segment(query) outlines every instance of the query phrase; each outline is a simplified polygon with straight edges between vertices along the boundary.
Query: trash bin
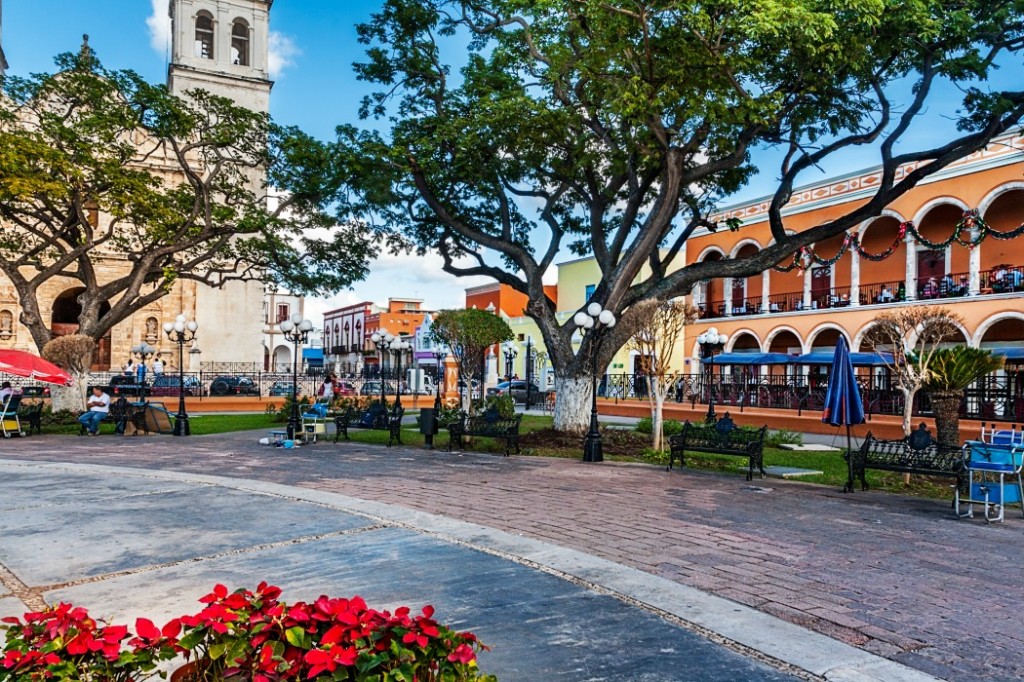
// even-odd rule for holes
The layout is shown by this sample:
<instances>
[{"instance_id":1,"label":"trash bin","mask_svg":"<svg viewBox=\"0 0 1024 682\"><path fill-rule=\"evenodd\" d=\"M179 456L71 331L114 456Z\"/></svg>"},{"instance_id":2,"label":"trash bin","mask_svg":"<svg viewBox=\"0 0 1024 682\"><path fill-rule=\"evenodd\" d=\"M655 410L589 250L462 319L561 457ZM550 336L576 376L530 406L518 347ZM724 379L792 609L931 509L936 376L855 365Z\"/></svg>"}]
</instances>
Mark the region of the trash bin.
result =
<instances>
[{"instance_id":1,"label":"trash bin","mask_svg":"<svg viewBox=\"0 0 1024 682\"><path fill-rule=\"evenodd\" d=\"M420 433L425 436L425 443L428 448L433 448L433 437L438 433L437 412L432 408L424 408L420 410Z\"/></svg>"}]
</instances>

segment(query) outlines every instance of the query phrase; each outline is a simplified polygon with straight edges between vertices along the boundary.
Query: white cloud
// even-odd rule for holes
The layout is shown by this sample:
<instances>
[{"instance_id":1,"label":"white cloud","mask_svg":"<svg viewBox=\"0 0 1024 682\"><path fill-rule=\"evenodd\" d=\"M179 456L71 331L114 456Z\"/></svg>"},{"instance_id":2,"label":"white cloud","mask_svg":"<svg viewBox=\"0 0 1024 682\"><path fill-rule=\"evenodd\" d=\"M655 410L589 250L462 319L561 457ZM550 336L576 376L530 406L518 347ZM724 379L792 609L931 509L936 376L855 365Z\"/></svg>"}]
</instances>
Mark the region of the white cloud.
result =
<instances>
[{"instance_id":1,"label":"white cloud","mask_svg":"<svg viewBox=\"0 0 1024 682\"><path fill-rule=\"evenodd\" d=\"M269 35L269 44L268 67L270 77L275 79L279 77L285 68L294 65L294 58L301 54L301 50L296 46L290 37L272 30Z\"/></svg>"},{"instance_id":2,"label":"white cloud","mask_svg":"<svg viewBox=\"0 0 1024 682\"><path fill-rule=\"evenodd\" d=\"M149 31L151 46L162 57L166 57L169 52L171 41L171 21L169 11L169 0L151 0L152 14L145 20Z\"/></svg>"},{"instance_id":3,"label":"white cloud","mask_svg":"<svg viewBox=\"0 0 1024 682\"><path fill-rule=\"evenodd\" d=\"M455 277L442 271L442 258L435 254L427 254L421 257L414 254L394 254L384 253L370 264L370 274L366 280L355 284L352 291L345 291L330 297L307 297L307 316L318 324L322 324L323 312L368 300L379 305L386 305L389 297L423 299L423 308L432 310L448 308L459 308L465 306L465 289L494 282L488 277ZM470 265L468 260L459 264L465 266Z\"/></svg>"}]
</instances>

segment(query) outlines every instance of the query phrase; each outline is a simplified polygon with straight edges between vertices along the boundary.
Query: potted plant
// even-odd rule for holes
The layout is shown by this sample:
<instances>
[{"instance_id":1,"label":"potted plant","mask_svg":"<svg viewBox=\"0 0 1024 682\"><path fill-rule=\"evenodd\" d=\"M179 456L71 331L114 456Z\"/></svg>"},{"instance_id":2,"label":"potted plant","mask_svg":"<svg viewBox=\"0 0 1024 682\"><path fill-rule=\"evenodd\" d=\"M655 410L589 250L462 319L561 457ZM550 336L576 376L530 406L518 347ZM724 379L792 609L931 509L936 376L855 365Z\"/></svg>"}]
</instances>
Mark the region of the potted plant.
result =
<instances>
[{"instance_id":1,"label":"potted plant","mask_svg":"<svg viewBox=\"0 0 1024 682\"><path fill-rule=\"evenodd\" d=\"M159 630L150 620L138 619L134 637L126 626L103 623L91 618L86 609L61 603L42 611L25 614L24 621L15 617L4 618L6 638L0 661L0 680L11 681L33 680L107 682L135 682L163 674L158 664L175 658L179 652L176 637L181 626L175 620Z\"/></svg>"},{"instance_id":2,"label":"potted plant","mask_svg":"<svg viewBox=\"0 0 1024 682\"><path fill-rule=\"evenodd\" d=\"M300 602L289 605L279 600L280 589L262 582L254 591L242 589L231 592L221 584L199 600L205 605L198 613L173 619L160 629L147 619L137 619L135 636L124 626L96 622L83 608L63 604L17 618L5 618L6 640L0 660L0 682L137 682L166 673L158 665L183 654L187 662L173 673L171 679L183 682L299 682L316 679L359 682L402 680L409 682L496 682L496 677L479 673L475 655L485 648L472 633L454 631L433 619L433 608L426 605L418 616L404 606L392 612L370 609L358 595L350 599L322 596L310 603Z\"/></svg>"},{"instance_id":3,"label":"potted plant","mask_svg":"<svg viewBox=\"0 0 1024 682\"><path fill-rule=\"evenodd\" d=\"M936 350L929 367L929 373L924 385L931 398L936 424L938 444L953 447L961 447L959 431L959 409L964 397L965 390L970 384L1003 367L1004 358L992 355L990 351L962 346Z\"/></svg>"}]
</instances>

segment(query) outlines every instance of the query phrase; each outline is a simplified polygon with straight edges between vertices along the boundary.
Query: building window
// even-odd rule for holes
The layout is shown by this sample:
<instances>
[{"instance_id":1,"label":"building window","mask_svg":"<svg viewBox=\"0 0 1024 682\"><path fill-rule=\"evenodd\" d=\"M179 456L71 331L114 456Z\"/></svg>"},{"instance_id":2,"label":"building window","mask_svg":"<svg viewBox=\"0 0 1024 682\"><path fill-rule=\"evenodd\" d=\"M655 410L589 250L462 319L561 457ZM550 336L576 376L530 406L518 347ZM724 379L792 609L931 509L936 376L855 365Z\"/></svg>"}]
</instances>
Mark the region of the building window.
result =
<instances>
[{"instance_id":1,"label":"building window","mask_svg":"<svg viewBox=\"0 0 1024 682\"><path fill-rule=\"evenodd\" d=\"M279 323L289 319L290 314L289 305L287 304L278 304L277 309L277 322Z\"/></svg>"},{"instance_id":2,"label":"building window","mask_svg":"<svg viewBox=\"0 0 1024 682\"><path fill-rule=\"evenodd\" d=\"M200 12L195 19L195 33L194 56L203 59L214 59L214 37L213 20L212 16L204 12Z\"/></svg>"},{"instance_id":3,"label":"building window","mask_svg":"<svg viewBox=\"0 0 1024 682\"><path fill-rule=\"evenodd\" d=\"M247 24L241 19L236 19L232 25L231 44L231 58L233 64L247 66L250 64L249 53L249 29Z\"/></svg>"},{"instance_id":4,"label":"building window","mask_svg":"<svg viewBox=\"0 0 1024 682\"><path fill-rule=\"evenodd\" d=\"M585 303L590 301L593 296L596 289L596 284L590 284L586 285L585 292Z\"/></svg>"},{"instance_id":5,"label":"building window","mask_svg":"<svg viewBox=\"0 0 1024 682\"><path fill-rule=\"evenodd\" d=\"M150 344L154 344L159 340L158 333L159 324L157 318L153 317L148 317L145 322L145 341Z\"/></svg>"}]
</instances>

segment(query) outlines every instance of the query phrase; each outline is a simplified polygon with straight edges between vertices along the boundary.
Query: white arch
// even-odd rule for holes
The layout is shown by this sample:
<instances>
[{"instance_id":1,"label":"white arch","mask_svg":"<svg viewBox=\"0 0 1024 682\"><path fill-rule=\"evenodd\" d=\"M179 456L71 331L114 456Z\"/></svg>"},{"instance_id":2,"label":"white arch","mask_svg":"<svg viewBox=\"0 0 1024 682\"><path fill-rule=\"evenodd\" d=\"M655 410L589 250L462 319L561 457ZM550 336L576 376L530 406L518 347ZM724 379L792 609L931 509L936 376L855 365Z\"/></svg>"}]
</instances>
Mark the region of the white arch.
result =
<instances>
[{"instance_id":1,"label":"white arch","mask_svg":"<svg viewBox=\"0 0 1024 682\"><path fill-rule=\"evenodd\" d=\"M725 252L718 246L714 245L710 245L703 250L698 257L695 262L702 262L705 257L711 253L716 252L720 254L723 258L727 257Z\"/></svg>"},{"instance_id":2,"label":"white arch","mask_svg":"<svg viewBox=\"0 0 1024 682\"><path fill-rule=\"evenodd\" d=\"M964 202L958 198L946 195L932 198L927 202L918 210L913 219L914 226L918 226L925 216L934 208L941 205L953 205L965 211L969 210L969 206Z\"/></svg>"},{"instance_id":3,"label":"white arch","mask_svg":"<svg viewBox=\"0 0 1024 682\"><path fill-rule=\"evenodd\" d=\"M817 336L829 329L833 329L837 331L849 340L850 336L848 331L840 325L829 322L821 323L809 333L805 345L804 353L809 353L813 347L813 343Z\"/></svg>"},{"instance_id":4,"label":"white arch","mask_svg":"<svg viewBox=\"0 0 1024 682\"><path fill-rule=\"evenodd\" d=\"M770 349L772 342L776 336L783 332L790 332L795 336L800 346L802 353L805 346L805 341L799 332L791 326L783 325L773 328L766 336L762 345L762 351L766 353L771 352Z\"/></svg>"},{"instance_id":5,"label":"white arch","mask_svg":"<svg viewBox=\"0 0 1024 682\"><path fill-rule=\"evenodd\" d=\"M976 348L980 348L980 344L986 332L999 322L1004 320L1013 319L1024 322L1024 313L1013 311L1004 311L993 315L983 321L978 327L973 337L969 338L970 345Z\"/></svg>"},{"instance_id":6,"label":"white arch","mask_svg":"<svg viewBox=\"0 0 1024 682\"><path fill-rule=\"evenodd\" d=\"M758 348L761 348L762 343L758 334L749 328L741 328L730 334L728 342L724 352L731 352L735 345L737 337L744 335L752 336L757 343Z\"/></svg>"},{"instance_id":7,"label":"white arch","mask_svg":"<svg viewBox=\"0 0 1024 682\"><path fill-rule=\"evenodd\" d=\"M862 326L853 337L850 346L851 352L862 352L861 347L864 342L864 338L870 329L877 325L877 320L871 320Z\"/></svg>"},{"instance_id":8,"label":"white arch","mask_svg":"<svg viewBox=\"0 0 1024 682\"><path fill-rule=\"evenodd\" d=\"M752 238L745 238L740 241L734 246L729 255L730 258L735 258L742 248L747 245L751 245L760 250L763 248L758 241Z\"/></svg>"},{"instance_id":9,"label":"white arch","mask_svg":"<svg viewBox=\"0 0 1024 682\"><path fill-rule=\"evenodd\" d=\"M978 210L982 217L984 217L992 203L1001 195L1014 190L1024 190L1024 182L1018 181L1013 181L1001 185L990 191L980 202L978 206Z\"/></svg>"}]
</instances>

